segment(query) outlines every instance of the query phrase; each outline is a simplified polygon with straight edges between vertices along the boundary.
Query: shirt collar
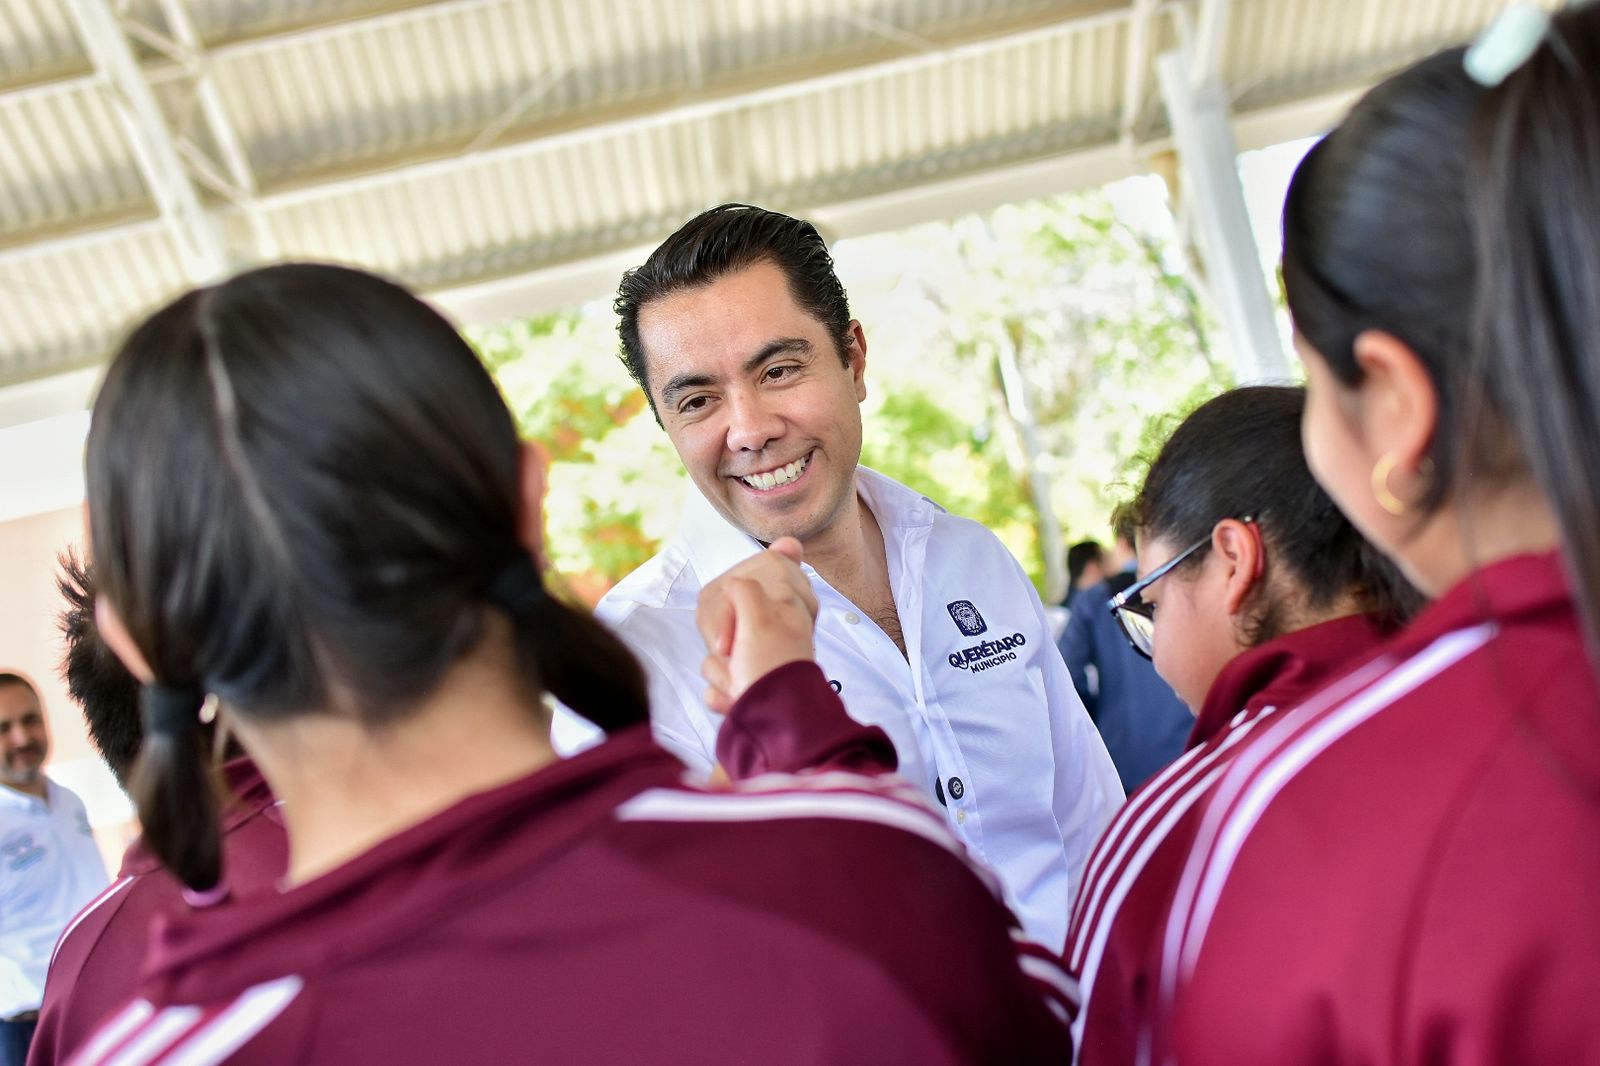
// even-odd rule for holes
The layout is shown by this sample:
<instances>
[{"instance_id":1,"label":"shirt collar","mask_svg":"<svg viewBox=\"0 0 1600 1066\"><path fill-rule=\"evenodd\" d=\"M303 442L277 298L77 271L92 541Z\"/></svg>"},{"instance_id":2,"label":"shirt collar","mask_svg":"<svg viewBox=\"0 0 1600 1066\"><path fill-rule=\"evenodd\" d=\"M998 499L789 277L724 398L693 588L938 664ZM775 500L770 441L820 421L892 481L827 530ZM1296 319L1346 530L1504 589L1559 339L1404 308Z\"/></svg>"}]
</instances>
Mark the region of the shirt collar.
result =
<instances>
[{"instance_id":1,"label":"shirt collar","mask_svg":"<svg viewBox=\"0 0 1600 1066\"><path fill-rule=\"evenodd\" d=\"M53 808L59 787L46 775L46 796L40 797L0 784L0 806L9 806L15 809L36 810L43 808Z\"/></svg>"},{"instance_id":2,"label":"shirt collar","mask_svg":"<svg viewBox=\"0 0 1600 1066\"><path fill-rule=\"evenodd\" d=\"M1407 657L1447 633L1487 621L1503 623L1545 615L1573 615L1575 607L1558 551L1510 557L1474 571L1386 641L1367 616L1342 619L1301 630L1254 648L1231 661L1214 682L1190 740L1191 747L1217 734L1240 709L1297 703L1375 652L1398 658Z\"/></svg>"},{"instance_id":3,"label":"shirt collar","mask_svg":"<svg viewBox=\"0 0 1600 1066\"><path fill-rule=\"evenodd\" d=\"M1374 615L1361 614L1342 617L1294 631L1249 649L1228 662L1213 683L1198 715L1188 746L1195 747L1220 733L1240 711L1295 705L1381 647L1389 633Z\"/></svg>"},{"instance_id":4,"label":"shirt collar","mask_svg":"<svg viewBox=\"0 0 1600 1066\"><path fill-rule=\"evenodd\" d=\"M692 482L688 488L678 535L702 586L714 580L736 564L762 550L761 543L733 525L717 511ZM856 492L866 503L883 530L900 530L932 525L941 508L930 500L892 479L867 467L858 466L856 472Z\"/></svg>"}]
</instances>

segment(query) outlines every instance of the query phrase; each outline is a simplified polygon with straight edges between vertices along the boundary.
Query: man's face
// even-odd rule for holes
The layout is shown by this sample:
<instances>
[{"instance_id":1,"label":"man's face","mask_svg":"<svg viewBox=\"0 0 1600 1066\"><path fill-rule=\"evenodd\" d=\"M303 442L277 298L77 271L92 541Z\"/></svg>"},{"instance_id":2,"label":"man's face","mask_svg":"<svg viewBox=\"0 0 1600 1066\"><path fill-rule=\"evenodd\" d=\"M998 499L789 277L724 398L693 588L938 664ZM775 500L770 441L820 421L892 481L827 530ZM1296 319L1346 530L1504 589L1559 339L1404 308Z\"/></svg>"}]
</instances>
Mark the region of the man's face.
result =
<instances>
[{"instance_id":1,"label":"man's face","mask_svg":"<svg viewBox=\"0 0 1600 1066\"><path fill-rule=\"evenodd\" d=\"M858 324L853 323L846 366L823 324L796 304L782 271L770 263L759 263L700 288L678 292L643 306L638 325L653 402L677 452L701 494L731 523L765 544L787 534L805 543L825 534L854 501L854 476L861 450L860 402L864 399L865 343Z\"/></svg>"},{"instance_id":2,"label":"man's face","mask_svg":"<svg viewBox=\"0 0 1600 1066\"><path fill-rule=\"evenodd\" d=\"M42 766L48 753L48 736L43 712L36 694L25 684L0 684L0 783L22 791L37 792L42 776Z\"/></svg>"}]
</instances>

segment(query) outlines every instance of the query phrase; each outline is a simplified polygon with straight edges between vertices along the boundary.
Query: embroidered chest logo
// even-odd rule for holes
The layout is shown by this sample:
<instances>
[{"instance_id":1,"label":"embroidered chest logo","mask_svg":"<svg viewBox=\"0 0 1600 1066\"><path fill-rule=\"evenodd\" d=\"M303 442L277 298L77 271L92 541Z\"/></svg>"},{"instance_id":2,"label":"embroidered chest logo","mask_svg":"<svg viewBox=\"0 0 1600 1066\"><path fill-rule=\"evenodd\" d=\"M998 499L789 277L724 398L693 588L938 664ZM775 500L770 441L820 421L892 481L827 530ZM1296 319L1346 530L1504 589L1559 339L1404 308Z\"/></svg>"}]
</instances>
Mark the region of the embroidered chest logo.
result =
<instances>
[{"instance_id":1,"label":"embroidered chest logo","mask_svg":"<svg viewBox=\"0 0 1600 1066\"><path fill-rule=\"evenodd\" d=\"M1026 638L1020 631L1011 635L985 641L950 654L947 658L950 666L975 673L994 668L1017 659L1017 650L1026 645Z\"/></svg>"},{"instance_id":2,"label":"embroidered chest logo","mask_svg":"<svg viewBox=\"0 0 1600 1066\"><path fill-rule=\"evenodd\" d=\"M0 847L0 860L13 872L25 870L43 860L46 853L44 848L35 842L31 833L24 832L8 837Z\"/></svg>"},{"instance_id":3,"label":"embroidered chest logo","mask_svg":"<svg viewBox=\"0 0 1600 1066\"><path fill-rule=\"evenodd\" d=\"M948 604L947 609L956 625L964 635L971 636L981 635L987 631L987 626L981 615L970 601L958 600Z\"/></svg>"}]
</instances>

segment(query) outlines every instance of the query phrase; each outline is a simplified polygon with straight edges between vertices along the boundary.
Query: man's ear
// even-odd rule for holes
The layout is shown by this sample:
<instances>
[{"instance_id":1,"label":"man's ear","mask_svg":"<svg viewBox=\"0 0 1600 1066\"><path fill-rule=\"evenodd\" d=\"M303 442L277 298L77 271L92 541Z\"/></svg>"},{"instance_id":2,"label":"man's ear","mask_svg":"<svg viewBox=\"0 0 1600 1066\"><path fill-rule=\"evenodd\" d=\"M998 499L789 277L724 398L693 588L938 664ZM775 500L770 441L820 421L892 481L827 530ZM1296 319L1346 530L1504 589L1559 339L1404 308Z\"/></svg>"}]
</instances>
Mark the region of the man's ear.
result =
<instances>
[{"instance_id":1,"label":"man's ear","mask_svg":"<svg viewBox=\"0 0 1600 1066\"><path fill-rule=\"evenodd\" d=\"M867 395L864 375L865 371L867 346L864 331L859 320L852 319L847 327L848 339L846 354L855 386L858 403L864 401Z\"/></svg>"},{"instance_id":2,"label":"man's ear","mask_svg":"<svg viewBox=\"0 0 1600 1066\"><path fill-rule=\"evenodd\" d=\"M1264 571L1265 556L1254 525L1230 518L1220 522L1213 528L1212 551L1227 564L1223 597L1224 608L1230 616L1238 614L1253 588L1259 583Z\"/></svg>"},{"instance_id":3,"label":"man's ear","mask_svg":"<svg viewBox=\"0 0 1600 1066\"><path fill-rule=\"evenodd\" d=\"M1439 395L1426 368L1414 350L1392 334L1369 329L1356 336L1353 352L1362 373L1360 386L1362 434L1374 456L1391 456L1395 469L1411 476L1422 466L1437 431L1439 412Z\"/></svg>"},{"instance_id":4,"label":"man's ear","mask_svg":"<svg viewBox=\"0 0 1600 1066\"><path fill-rule=\"evenodd\" d=\"M524 441L521 446L520 465L520 491L518 533L519 540L541 566L545 563L544 546L545 536L544 503L548 487L549 458L545 450L538 442Z\"/></svg>"}]
</instances>

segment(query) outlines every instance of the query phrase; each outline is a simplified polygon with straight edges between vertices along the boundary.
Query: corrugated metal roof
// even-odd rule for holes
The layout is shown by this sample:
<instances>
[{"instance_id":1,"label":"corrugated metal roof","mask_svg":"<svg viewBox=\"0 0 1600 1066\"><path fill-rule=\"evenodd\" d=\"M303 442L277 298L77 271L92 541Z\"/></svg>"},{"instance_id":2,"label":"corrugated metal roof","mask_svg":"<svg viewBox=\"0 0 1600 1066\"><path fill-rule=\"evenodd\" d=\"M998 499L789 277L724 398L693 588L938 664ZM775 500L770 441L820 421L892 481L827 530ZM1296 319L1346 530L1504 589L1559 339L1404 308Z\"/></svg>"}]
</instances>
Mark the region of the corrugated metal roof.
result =
<instances>
[{"instance_id":1,"label":"corrugated metal roof","mask_svg":"<svg viewBox=\"0 0 1600 1066\"><path fill-rule=\"evenodd\" d=\"M0 0L0 385L99 360L128 320L194 279L173 233L186 224L185 240L218 241L228 260L241 265L268 253L358 262L435 291L602 257L655 240L702 206L736 198L875 226L875 212L840 205L901 204L881 217L903 225L907 210L956 212L973 205L927 195L946 184L1082 157L1115 158L1131 173L1166 135L1152 64L1200 14L1197 0L379 0ZM1469 38L1503 4L1495 0L1231 0L1220 62L1241 120L1282 113L1274 132L1315 133L1294 103L1344 94L1435 48ZM94 69L73 12L109 3L164 121L158 130L131 125L117 81ZM161 215L143 137L173 144L213 227Z\"/></svg>"}]
</instances>

